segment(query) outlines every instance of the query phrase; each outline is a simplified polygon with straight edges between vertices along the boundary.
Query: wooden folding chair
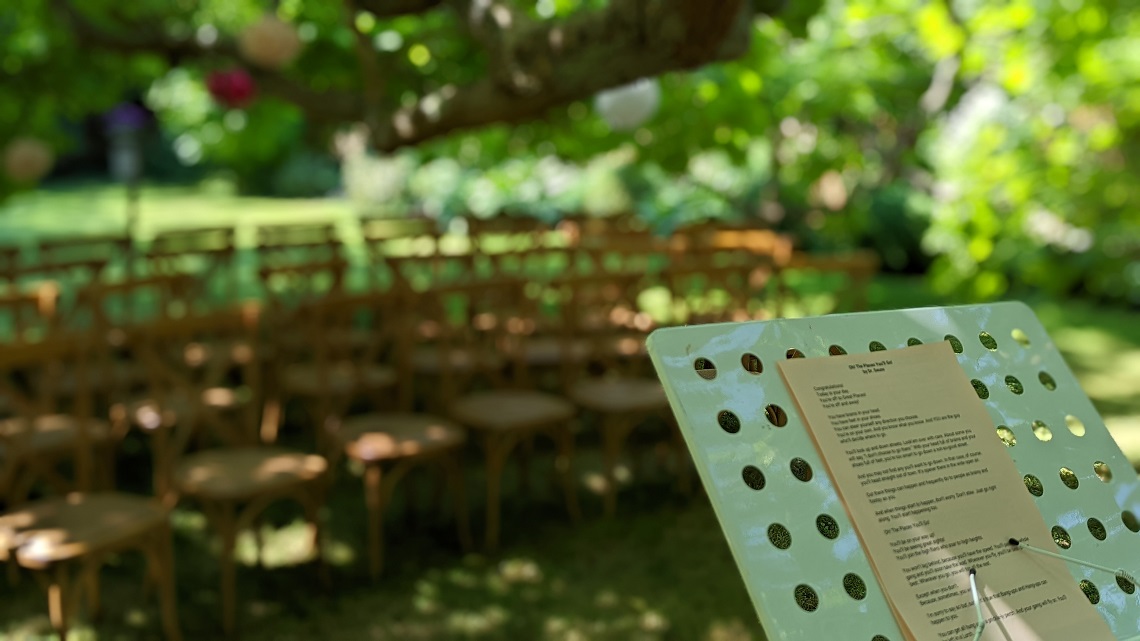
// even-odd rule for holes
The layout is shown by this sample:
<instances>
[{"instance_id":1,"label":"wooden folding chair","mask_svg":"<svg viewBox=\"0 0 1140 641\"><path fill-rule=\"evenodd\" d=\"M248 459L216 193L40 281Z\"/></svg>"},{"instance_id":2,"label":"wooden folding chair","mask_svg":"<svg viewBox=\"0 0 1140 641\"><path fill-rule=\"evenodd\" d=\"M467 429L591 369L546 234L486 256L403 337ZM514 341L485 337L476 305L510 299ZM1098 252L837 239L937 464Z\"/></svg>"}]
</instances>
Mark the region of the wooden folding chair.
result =
<instances>
[{"instance_id":1,"label":"wooden folding chair","mask_svg":"<svg viewBox=\"0 0 1140 641\"><path fill-rule=\"evenodd\" d=\"M769 265L755 261L750 253L738 253L734 259L718 265L714 260L690 260L670 267L664 274L671 296L670 320L671 324L694 324L720 322L734 322L770 317L768 309L779 297L779 289L771 286L773 273Z\"/></svg>"},{"instance_id":2,"label":"wooden folding chair","mask_svg":"<svg viewBox=\"0 0 1140 641\"><path fill-rule=\"evenodd\" d=\"M146 275L167 275L192 274L202 281L202 291L222 300L232 301L236 299L239 285L236 261L236 248L235 229L231 227L214 227L163 231L154 236L142 257L144 263L143 270Z\"/></svg>"},{"instance_id":3,"label":"wooden folding chair","mask_svg":"<svg viewBox=\"0 0 1140 641\"><path fill-rule=\"evenodd\" d=\"M363 466L366 502L369 522L369 568L374 578L383 568L383 531L384 513L398 482L414 469L427 466L439 469L451 491L460 541L466 550L471 546L459 453L467 435L457 424L437 415L411 411L412 376L407 366L408 349L403 306L395 293L368 293L333 297L322 302L316 310L318 335L313 366L321 385L318 395L318 425L327 427L334 440L332 453L339 451ZM375 405L367 413L348 415L352 398L366 396ZM387 408L376 407L376 395L384 390L379 387L393 388L393 399ZM368 343L345 343L338 338L352 335L360 328L367 328ZM369 378L369 371L389 373L391 379L381 386ZM344 368L342 383L331 368Z\"/></svg>"},{"instance_id":4,"label":"wooden folding chair","mask_svg":"<svg viewBox=\"0 0 1140 641\"><path fill-rule=\"evenodd\" d=\"M868 290L873 277L878 273L881 261L877 254L867 249L843 254L812 254L801 252L793 253L787 265L787 270L829 273L842 275L846 282L837 293L836 311L862 311L867 309L868 299ZM783 292L788 292L787 284L782 281Z\"/></svg>"},{"instance_id":5,"label":"wooden folding chair","mask_svg":"<svg viewBox=\"0 0 1140 641\"><path fill-rule=\"evenodd\" d=\"M263 266L272 267L298 263L304 263L334 260L341 256L341 242L334 223L311 223L260 225L255 228L256 246L259 264Z\"/></svg>"},{"instance_id":6,"label":"wooden folding chair","mask_svg":"<svg viewBox=\"0 0 1140 641\"><path fill-rule=\"evenodd\" d=\"M100 608L98 571L110 556L124 551L139 550L147 557L149 578L159 587L163 631L167 639L179 640L171 535L166 508L152 498L112 492L89 492L93 474L93 450L102 429L92 414L91 381L98 376L88 357L92 349L99 349L97 339L89 334L54 335L39 343L7 346L0 353L0 390L18 416L5 421L7 428L0 428L0 502L7 502L8 510L0 514L0 561L32 572L47 589L51 624L61 640L66 639L68 628L84 597L92 617ZM45 421L64 420L70 428L68 437L52 444L53 451L69 453L76 479L66 495L23 503L29 464L36 464L35 473L41 473L42 431L37 427ZM16 382L20 373L45 367L64 367L76 376L77 388L66 414L53 414L45 405L43 389L21 389Z\"/></svg>"},{"instance_id":7,"label":"wooden folding chair","mask_svg":"<svg viewBox=\"0 0 1140 641\"><path fill-rule=\"evenodd\" d=\"M56 280L65 286L80 286L100 280L112 274L119 278L130 277L132 273L133 251L133 240L127 235L86 235L82 236L45 239L38 243L35 262L25 266L25 276Z\"/></svg>"},{"instance_id":8,"label":"wooden folding chair","mask_svg":"<svg viewBox=\"0 0 1140 641\"><path fill-rule=\"evenodd\" d=\"M660 418L667 424L672 424L668 401L658 380L645 372L643 341L654 326L648 314L639 308L639 295L651 281L640 275L626 274L569 278L553 284L562 294L563 342L568 345L585 345L588 350L583 360L588 366L563 369L567 395L580 408L598 417L602 443L604 487L603 494L605 513L610 516L616 514L618 477L617 470L627 441L633 430L650 418ZM690 480L684 445L674 425L670 444L677 455L679 488L687 491Z\"/></svg>"},{"instance_id":9,"label":"wooden folding chair","mask_svg":"<svg viewBox=\"0 0 1140 641\"><path fill-rule=\"evenodd\" d=\"M80 427L68 412L75 403L78 386L77 373L65 364L46 357L35 366L21 370L17 379L0 382L9 388L8 398L17 396L18 384L34 388L37 417L32 421L21 420L19 411L5 403L0 394L0 435L22 439L27 457L22 463L13 463L11 473L23 470L19 483L10 488L9 501L24 500L35 482L49 482L59 493L64 491L74 483L61 476L60 468L71 460ZM37 344L55 335L60 327L57 312L58 291L53 283L46 283L25 292L0 296L0 324L3 328L4 341L0 345L0 349ZM114 465L114 448L123 433L104 418L100 420L92 419L86 426L86 437L92 447L98 479L103 487L112 484ZM95 390L107 378L105 350L90 349L84 356L97 375L89 375L87 385Z\"/></svg>"},{"instance_id":10,"label":"wooden folding chair","mask_svg":"<svg viewBox=\"0 0 1140 641\"><path fill-rule=\"evenodd\" d=\"M425 217L401 218L361 218L359 225L364 247L370 262L369 270L370 288L380 291L392 289L395 285L395 280L402 275L394 272L394 264L389 262L389 258L397 260L402 257L428 257L442 255L441 245L443 233L436 221Z\"/></svg>"},{"instance_id":11,"label":"wooden folding chair","mask_svg":"<svg viewBox=\"0 0 1140 641\"><path fill-rule=\"evenodd\" d=\"M17 246L0 246L0 281L9 287L15 285L15 276L20 264L21 248Z\"/></svg>"},{"instance_id":12,"label":"wooden folding chair","mask_svg":"<svg viewBox=\"0 0 1140 641\"><path fill-rule=\"evenodd\" d=\"M528 452L536 434L549 437L556 446L556 463L568 510L573 520L580 518L573 468L574 422L577 413L573 403L557 395L527 388L526 341L535 324L534 311L520 292L523 284L515 279L436 288L424 294L409 297L406 307L414 336L421 337L430 334L438 364L437 388L444 415L478 434L486 456L487 500L485 544L488 549L497 548L500 532L501 479L508 457L517 446L523 445L523 481L526 489ZM512 375L504 377L504 364Z\"/></svg>"},{"instance_id":13,"label":"wooden folding chair","mask_svg":"<svg viewBox=\"0 0 1140 641\"><path fill-rule=\"evenodd\" d=\"M300 504L311 529L312 547L324 580L326 576L321 553L321 524L319 513L327 488L328 461L322 456L264 444L259 437L258 417L261 365L257 352L261 309L250 303L238 309L161 321L132 333L132 351L144 362L149 373L150 391L146 399L133 403L128 411L133 422L152 434L155 453L156 489L168 506L186 498L201 508L221 539L220 560L223 629L230 635L235 629L237 607L235 549L238 533L254 526L268 505L287 498ZM186 354L201 354L202 349L215 351L211 358L190 359ZM190 452L191 444L205 442L214 446ZM195 368L195 361L208 364Z\"/></svg>"},{"instance_id":14,"label":"wooden folding chair","mask_svg":"<svg viewBox=\"0 0 1140 641\"><path fill-rule=\"evenodd\" d=\"M326 304L345 296L344 279L347 263L340 258L325 262L305 263L262 268L260 272L267 305L267 358L272 374L267 382L266 438L272 439L290 401L296 399L306 402L312 410L309 417L319 436L323 433L325 420L337 414L332 406L349 402L361 394L392 389L396 377L391 367L378 362L361 362L356 358L375 341L371 327L337 324L347 320L341 310L325 309Z\"/></svg>"}]
</instances>

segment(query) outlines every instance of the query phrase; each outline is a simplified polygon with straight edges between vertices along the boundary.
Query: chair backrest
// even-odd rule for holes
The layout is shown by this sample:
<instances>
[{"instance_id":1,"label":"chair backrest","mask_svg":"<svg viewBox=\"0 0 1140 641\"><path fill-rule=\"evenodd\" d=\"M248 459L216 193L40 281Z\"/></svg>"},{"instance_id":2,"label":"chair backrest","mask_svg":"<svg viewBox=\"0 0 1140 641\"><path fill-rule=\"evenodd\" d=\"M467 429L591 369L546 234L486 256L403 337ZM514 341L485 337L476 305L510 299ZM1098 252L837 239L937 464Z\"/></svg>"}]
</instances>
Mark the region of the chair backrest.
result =
<instances>
[{"instance_id":1,"label":"chair backrest","mask_svg":"<svg viewBox=\"0 0 1140 641\"><path fill-rule=\"evenodd\" d=\"M0 246L0 280L10 285L14 279L14 274L18 268L20 262L21 248L17 246Z\"/></svg>"},{"instance_id":2,"label":"chair backrest","mask_svg":"<svg viewBox=\"0 0 1140 641\"><path fill-rule=\"evenodd\" d=\"M56 329L58 318L59 289L53 282L46 282L20 291L16 290L0 293L0 344L5 345L34 342L45 338Z\"/></svg>"},{"instance_id":3,"label":"chair backrest","mask_svg":"<svg viewBox=\"0 0 1140 641\"><path fill-rule=\"evenodd\" d=\"M48 264L91 261L100 261L106 264L129 258L132 247L132 240L130 236L122 235L93 235L89 236L57 238L40 241L38 245L38 261L43 264Z\"/></svg>"},{"instance_id":4,"label":"chair backrest","mask_svg":"<svg viewBox=\"0 0 1140 641\"><path fill-rule=\"evenodd\" d=\"M113 283L95 283L78 291L74 308L66 312L61 320L65 327L81 329L95 328L105 333L140 325L157 320L189 314L200 304L199 294L201 281L192 274L173 274L140 277Z\"/></svg>"},{"instance_id":5,"label":"chair backrest","mask_svg":"<svg viewBox=\"0 0 1140 641\"><path fill-rule=\"evenodd\" d=\"M868 304L868 290L871 280L878 271L881 263L879 256L868 249L842 254L820 254L794 253L786 267L791 270L828 273L835 274L847 279L847 283L837 286L836 311L861 311L866 309Z\"/></svg>"},{"instance_id":6,"label":"chair backrest","mask_svg":"<svg viewBox=\"0 0 1140 641\"><path fill-rule=\"evenodd\" d=\"M0 405L6 415L0 425L0 501L12 506L26 499L35 482L43 479L48 462L33 456L30 443L39 420L47 416L66 415L74 428L74 438L64 441L72 446L74 484L60 489L85 491L90 489L92 480L91 424L94 419L92 387L99 374L90 355L99 346L91 333L60 333L56 332L38 341L6 345L0 351ZM55 383L66 371L75 383L64 399Z\"/></svg>"},{"instance_id":7,"label":"chair backrest","mask_svg":"<svg viewBox=\"0 0 1140 641\"><path fill-rule=\"evenodd\" d=\"M348 264L343 258L336 257L328 260L295 263L261 267L258 272L264 297L266 301L269 319L273 324L280 321L293 310L319 301L325 297L342 293L345 289L345 280Z\"/></svg>"},{"instance_id":8,"label":"chair backrest","mask_svg":"<svg viewBox=\"0 0 1140 641\"><path fill-rule=\"evenodd\" d=\"M259 264L265 266L276 266L298 263L333 260L341 255L341 244L335 223L311 223L260 225L255 230L257 251Z\"/></svg>"},{"instance_id":9,"label":"chair backrest","mask_svg":"<svg viewBox=\"0 0 1140 641\"><path fill-rule=\"evenodd\" d=\"M443 232L435 220L422 217L410 218L364 218L360 220L360 228L363 244L370 261L369 272L370 287L377 290L388 290L396 287L398 280L404 280L403 285L409 286L416 280L415 273L431 274L432 270L428 264L436 257L444 255L441 246Z\"/></svg>"},{"instance_id":10,"label":"chair backrest","mask_svg":"<svg viewBox=\"0 0 1140 641\"><path fill-rule=\"evenodd\" d=\"M235 300L237 287L235 230L232 226L163 231L155 235L143 256L143 272L148 275L194 274L207 284L204 288L222 299Z\"/></svg>"},{"instance_id":11,"label":"chair backrest","mask_svg":"<svg viewBox=\"0 0 1140 641\"><path fill-rule=\"evenodd\" d=\"M527 381L525 355L526 342L536 329L536 315L532 301L523 296L523 282L515 279L498 280L440 286L424 292L409 292L403 299L402 330L415 349L426 349L437 361L438 380L431 382L437 386L437 396L446 406L459 395L480 385L491 388Z\"/></svg>"},{"instance_id":12,"label":"chair backrest","mask_svg":"<svg viewBox=\"0 0 1140 641\"><path fill-rule=\"evenodd\" d=\"M180 458L193 443L207 443L225 446L247 446L259 443L260 398L262 393L261 330L262 308L254 303L244 303L236 307L178 318L163 319L132 330L128 339L132 354L145 368L148 384L145 400L125 408L132 423L151 433L154 440L156 492L164 497L171 491L170 476Z\"/></svg>"},{"instance_id":13,"label":"chair backrest","mask_svg":"<svg viewBox=\"0 0 1140 641\"><path fill-rule=\"evenodd\" d=\"M778 296L778 289L769 286L772 273L767 265L753 261L748 254L738 260L728 260L726 264L715 264L711 261L692 261L673 266L664 275L670 291L670 324L694 324L720 322L736 322L770 317Z\"/></svg>"}]
</instances>

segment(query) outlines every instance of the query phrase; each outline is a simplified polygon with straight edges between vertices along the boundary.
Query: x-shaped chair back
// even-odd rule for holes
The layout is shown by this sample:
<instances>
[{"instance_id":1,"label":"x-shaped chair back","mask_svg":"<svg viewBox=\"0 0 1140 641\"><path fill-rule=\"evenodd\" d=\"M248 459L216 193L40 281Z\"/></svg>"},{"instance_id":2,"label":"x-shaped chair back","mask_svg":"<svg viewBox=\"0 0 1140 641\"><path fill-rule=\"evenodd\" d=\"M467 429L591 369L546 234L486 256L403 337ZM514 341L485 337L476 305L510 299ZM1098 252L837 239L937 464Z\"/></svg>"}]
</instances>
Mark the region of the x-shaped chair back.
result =
<instances>
[{"instance_id":1,"label":"x-shaped chair back","mask_svg":"<svg viewBox=\"0 0 1140 641\"><path fill-rule=\"evenodd\" d=\"M273 267L291 264L333 260L341 255L341 244L335 223L311 223L268 225L258 226L255 231L259 265Z\"/></svg>"},{"instance_id":2,"label":"x-shaped chair back","mask_svg":"<svg viewBox=\"0 0 1140 641\"><path fill-rule=\"evenodd\" d=\"M523 282L513 279L499 279L475 283L448 285L434 288L426 292L407 292L404 296L403 331L415 345L432 347L438 360L438 396L445 406L460 395L475 387L498 388L510 383L524 387L530 384L525 361L525 342L536 330L536 315L533 303L523 296Z\"/></svg>"},{"instance_id":3,"label":"x-shaped chair back","mask_svg":"<svg viewBox=\"0 0 1140 641\"><path fill-rule=\"evenodd\" d=\"M670 320L671 324L690 324L740 321L764 317L766 313L764 307L774 293L766 291L771 272L764 267L744 262L724 266L691 264L672 267L666 274L671 296Z\"/></svg>"},{"instance_id":4,"label":"x-shaped chair back","mask_svg":"<svg viewBox=\"0 0 1140 641\"><path fill-rule=\"evenodd\" d=\"M399 257L426 257L435 256L441 252L439 247L443 233L435 220L422 217L412 218L381 218L375 217L360 220L360 230L363 242L371 264L369 271L370 287L379 290L391 289L399 276L395 271L395 265L389 261L389 257L398 261Z\"/></svg>"},{"instance_id":5,"label":"x-shaped chair back","mask_svg":"<svg viewBox=\"0 0 1140 641\"><path fill-rule=\"evenodd\" d=\"M98 378L97 364L89 357L98 346L90 333L54 333L38 341L5 345L0 351L0 402L6 415L0 426L0 500L11 507L24 501L37 481L45 481L58 491L85 491L91 488L93 460L91 433L93 417L92 382ZM51 439L53 426L63 421L54 421L46 427L47 434L37 434L44 417L67 415L67 434L56 443L56 450L70 447L70 451L49 459L33 455L33 439L45 437ZM74 376L75 387L64 396L52 383L63 370ZM62 459L73 460L74 479L65 479L54 465Z\"/></svg>"},{"instance_id":6,"label":"x-shaped chair back","mask_svg":"<svg viewBox=\"0 0 1140 641\"><path fill-rule=\"evenodd\" d=\"M171 473L180 458L194 444L238 447L258 444L259 397L261 389L261 364L259 358L261 308L251 302L235 308L174 319L165 319L137 329L130 336L132 352L145 366L149 385L145 400L131 407L133 421L154 436L156 492L161 496L170 497L172 492Z\"/></svg>"},{"instance_id":7,"label":"x-shaped chair back","mask_svg":"<svg viewBox=\"0 0 1140 641\"><path fill-rule=\"evenodd\" d=\"M163 231L155 235L143 256L145 274L153 275L193 274L203 282L219 289L219 296L232 298L236 293L236 247L235 230L232 226Z\"/></svg>"},{"instance_id":8,"label":"x-shaped chair back","mask_svg":"<svg viewBox=\"0 0 1140 641\"><path fill-rule=\"evenodd\" d=\"M41 284L22 291L10 291L0 294L0 344L25 343L41 340L56 328L59 296L59 288L51 282Z\"/></svg>"}]
</instances>

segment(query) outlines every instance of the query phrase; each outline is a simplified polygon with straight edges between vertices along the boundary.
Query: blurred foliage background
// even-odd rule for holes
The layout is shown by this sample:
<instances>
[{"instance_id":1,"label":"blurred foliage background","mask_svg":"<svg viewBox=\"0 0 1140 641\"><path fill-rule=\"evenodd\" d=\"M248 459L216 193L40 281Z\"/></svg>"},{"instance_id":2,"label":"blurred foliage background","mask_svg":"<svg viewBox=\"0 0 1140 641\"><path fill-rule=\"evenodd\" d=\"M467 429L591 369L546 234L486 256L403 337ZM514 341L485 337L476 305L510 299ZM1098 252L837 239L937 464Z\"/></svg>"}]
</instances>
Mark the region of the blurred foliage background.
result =
<instances>
[{"instance_id":1,"label":"blurred foliage background","mask_svg":"<svg viewBox=\"0 0 1140 641\"><path fill-rule=\"evenodd\" d=\"M0 12L0 66L8 79L0 96L0 142L28 133L49 142L62 157L49 183L90 175L101 134L91 118L133 98L156 116L146 136L146 180L190 183L221 173L246 193L287 197L342 196L363 213L423 213L443 219L508 213L553 218L576 211L601 216L634 209L661 232L707 218L748 219L795 234L804 249L875 248L891 271L926 273L937 292L982 301L1035 289L1140 305L1140 186L1136 181L1140 118L1140 15L1121 0L823 0L795 3L775 18L757 17L750 51L738 60L656 78L661 102L652 117L628 131L615 131L587 101L556 108L540 121L480 128L384 155L370 154L350 123L322 121L271 95L256 95L240 107L221 105L206 88L208 77L233 67L232 59L151 52L143 34L117 33L121 51L84 48L59 21L58 2L10 0ZM383 20L363 10L347 16L343 4L310 0L281 0L276 15L294 27L305 49L283 75L314 90L361 90L351 51L361 34L377 51L388 94L407 104L450 83L469 81L486 73L487 58L446 11ZM127 4L92 0L79 7L85 19L112 32L125 18L161 25L161 31L205 45L254 23L266 9L258 0L144 1ZM559 18L607 4L596 0L541 0L524 4L533 18ZM0 181L0 198L21 186Z\"/></svg>"}]
</instances>

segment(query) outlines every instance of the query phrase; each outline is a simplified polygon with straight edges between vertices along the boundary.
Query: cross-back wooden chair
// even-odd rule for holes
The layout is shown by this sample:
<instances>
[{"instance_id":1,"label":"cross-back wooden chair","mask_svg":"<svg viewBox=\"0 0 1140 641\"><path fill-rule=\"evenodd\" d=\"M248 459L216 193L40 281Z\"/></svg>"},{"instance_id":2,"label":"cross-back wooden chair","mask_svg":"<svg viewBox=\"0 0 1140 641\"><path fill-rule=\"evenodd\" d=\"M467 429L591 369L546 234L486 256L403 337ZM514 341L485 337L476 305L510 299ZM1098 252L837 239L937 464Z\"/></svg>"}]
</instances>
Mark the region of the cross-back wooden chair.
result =
<instances>
[{"instance_id":1,"label":"cross-back wooden chair","mask_svg":"<svg viewBox=\"0 0 1140 641\"><path fill-rule=\"evenodd\" d=\"M267 382L268 392L265 422L266 438L272 438L283 419L284 410L292 399L304 400L312 410L309 417L319 439L329 418L343 413L340 409L362 394L382 392L393 388L396 378L392 367L363 355L376 348L378 337L372 329L354 323L345 306L339 307L329 304L346 296L344 279L347 263L340 258L328 262L306 263L261 268L260 272L267 301L267 345L273 374Z\"/></svg>"},{"instance_id":2,"label":"cross-back wooden chair","mask_svg":"<svg viewBox=\"0 0 1140 641\"><path fill-rule=\"evenodd\" d=\"M324 578L319 511L325 498L328 463L323 456L265 444L260 438L257 399L261 389L261 362L257 355L261 309L252 303L239 308L159 321L132 333L133 351L148 369L150 388L146 399L133 403L129 409L132 422L152 434L155 456L156 490L168 506L183 498L199 506L221 539L220 554L222 617L223 630L228 634L235 630L237 606L235 549L238 533L256 525L259 517L270 504L287 499L299 503L311 528L313 550ZM213 357L197 360L208 365L196 367L189 355L212 349L218 351ZM204 443L210 447L194 450L193 445ZM233 346L228 349L211 348L220 345Z\"/></svg>"},{"instance_id":3,"label":"cross-back wooden chair","mask_svg":"<svg viewBox=\"0 0 1140 641\"><path fill-rule=\"evenodd\" d=\"M369 272L370 288L383 291L396 287L399 280L401 286L425 289L433 283L432 279L447 275L453 270L448 268L442 245L443 232L436 221L423 217L408 218L366 218L359 221L362 239L370 264Z\"/></svg>"},{"instance_id":4,"label":"cross-back wooden chair","mask_svg":"<svg viewBox=\"0 0 1140 641\"><path fill-rule=\"evenodd\" d=\"M473 260L477 266L477 272L486 277L495 277L506 276L511 269L511 263L517 263L517 258L549 245L548 236L552 236L549 226L539 219L527 216L501 214L490 218L482 219L469 216L466 220L468 227L467 231Z\"/></svg>"},{"instance_id":5,"label":"cross-back wooden chair","mask_svg":"<svg viewBox=\"0 0 1140 641\"><path fill-rule=\"evenodd\" d=\"M291 264L334 260L341 255L341 241L334 222L326 223L305 223L262 225L255 227L256 245L259 264L265 266L278 266Z\"/></svg>"},{"instance_id":6,"label":"cross-back wooden chair","mask_svg":"<svg viewBox=\"0 0 1140 641\"><path fill-rule=\"evenodd\" d=\"M34 387L37 413L35 420L28 421L0 395L0 436L23 439L26 461L13 464L12 471L24 469L20 484L11 489L9 500L23 499L31 490L33 482L47 482L58 491L64 491L73 482L60 475L60 465L70 461L80 427L68 411L76 403L77 373L63 363L45 357L36 367L18 371L20 384ZM36 344L58 334L59 318L56 312L58 289L50 281L21 293L12 293L0 296L0 323L4 328L4 340L0 345L0 349ZM110 486L114 468L114 448L123 431L104 418L93 418L85 427L99 481L105 486ZM107 355L104 350L92 349L84 355L98 375L89 375L87 385L97 390L106 378ZM0 381L0 385L15 385L16 380ZM11 397L17 388L9 387Z\"/></svg>"},{"instance_id":7,"label":"cross-back wooden chair","mask_svg":"<svg viewBox=\"0 0 1140 641\"><path fill-rule=\"evenodd\" d=\"M444 415L476 433L486 457L487 495L485 544L490 550L498 547L502 474L511 452L523 445L523 478L525 491L529 446L537 434L549 437L556 446L556 463L568 511L575 521L580 515L573 471L574 431L577 412L573 404L561 396L529 388L530 379L525 356L526 342L535 325L534 309L521 293L522 283L516 280L502 280L441 287L410 298L407 307L414 337L431 333L438 365L438 389Z\"/></svg>"},{"instance_id":8,"label":"cross-back wooden chair","mask_svg":"<svg viewBox=\"0 0 1140 641\"><path fill-rule=\"evenodd\" d=\"M670 319L673 324L692 324L722 322L737 322L769 317L770 313L767 309L778 296L778 289L769 286L772 281L772 271L767 265L754 263L749 254L741 254L738 259L719 266L712 260L692 260L671 267L665 274L671 295Z\"/></svg>"},{"instance_id":9,"label":"cross-back wooden chair","mask_svg":"<svg viewBox=\"0 0 1140 641\"><path fill-rule=\"evenodd\" d=\"M48 282L22 289L14 289L0 293L0 345L15 343L33 342L41 339L56 329L58 319L59 289L55 283Z\"/></svg>"},{"instance_id":10,"label":"cross-back wooden chair","mask_svg":"<svg viewBox=\"0 0 1140 641\"><path fill-rule=\"evenodd\" d=\"M109 262L127 258L133 244L129 235L90 235L47 239L38 243L38 259L44 263L59 263L89 259L99 259Z\"/></svg>"},{"instance_id":11,"label":"cross-back wooden chair","mask_svg":"<svg viewBox=\"0 0 1140 641\"><path fill-rule=\"evenodd\" d=\"M100 409L129 396L145 381L145 369L131 356L126 340L127 332L132 328L157 320L185 315L192 312L198 302L199 281L189 274L148 276L109 283L94 283L79 290L75 295L75 304L60 313L59 325L68 331L91 331L101 337L103 348L94 355L100 359L101 378L93 383ZM59 383L64 391L74 386L70 375L65 372Z\"/></svg>"},{"instance_id":12,"label":"cross-back wooden chair","mask_svg":"<svg viewBox=\"0 0 1140 641\"><path fill-rule=\"evenodd\" d=\"M19 267L22 251L19 246L0 246L0 280L9 287L13 286L15 282L15 274Z\"/></svg>"},{"instance_id":13,"label":"cross-back wooden chair","mask_svg":"<svg viewBox=\"0 0 1140 641\"><path fill-rule=\"evenodd\" d=\"M154 236L143 255L145 273L149 275L164 275L193 274L203 282L203 292L212 294L223 300L235 300L237 292L236 230L232 227L221 227L169 230L158 233Z\"/></svg>"},{"instance_id":14,"label":"cross-back wooden chair","mask_svg":"<svg viewBox=\"0 0 1140 641\"><path fill-rule=\"evenodd\" d=\"M467 252L447 253L438 252L426 255L388 255L384 260L390 270L393 284L409 291L423 292L437 286L470 283L478 280L489 271L484 269L482 274L476 271L477 261L473 255Z\"/></svg>"},{"instance_id":15,"label":"cross-back wooden chair","mask_svg":"<svg viewBox=\"0 0 1140 641\"><path fill-rule=\"evenodd\" d=\"M671 425L671 414L667 398L657 378L647 373L642 355L645 338L654 326L648 314L640 309L639 295L651 281L642 275L625 274L568 278L554 284L560 293L564 341L568 344L585 345L588 350L584 360L588 367L564 369L567 396L579 407L597 417L602 444L604 486L603 497L605 513L610 516L616 514L619 465L627 442L632 432L649 419L658 418ZM689 473L683 441L674 426L669 443L677 454L679 487L688 489Z\"/></svg>"},{"instance_id":16,"label":"cross-back wooden chair","mask_svg":"<svg viewBox=\"0 0 1140 641\"><path fill-rule=\"evenodd\" d=\"M384 512L398 483L412 470L423 467L434 467L442 474L451 492L460 541L466 550L471 546L459 453L467 435L458 425L438 415L412 411L412 375L407 364L408 348L403 305L397 293L370 293L334 297L322 303L316 311L319 316L315 366L323 385L318 416L328 417L334 452L338 451L363 466L368 524L369 569L374 578L383 568ZM366 375L369 367L383 368L392 378L387 384L395 392L387 408L372 407L364 414L348 415L350 396L364 393L373 397L381 392L376 381L368 381ZM345 344L337 341L337 336L346 336L361 327L367 328L370 341L366 344L350 344L351 350L344 350ZM347 365L350 384L339 387L329 368Z\"/></svg>"},{"instance_id":17,"label":"cross-back wooden chair","mask_svg":"<svg viewBox=\"0 0 1140 641\"><path fill-rule=\"evenodd\" d=\"M91 235L45 239L38 243L35 262L27 265L24 269L26 278L48 279L56 280L66 287L81 287L109 277L126 278L132 277L133 243L129 236L113 234L109 235Z\"/></svg>"},{"instance_id":18,"label":"cross-back wooden chair","mask_svg":"<svg viewBox=\"0 0 1140 641\"><path fill-rule=\"evenodd\" d=\"M846 280L837 293L836 311L861 311L866 309L868 304L868 292L871 281L878 272L881 262L877 254L868 250L860 250L843 254L812 254L800 252L793 253L787 265L787 270L817 272L839 274ZM785 281L781 280L782 293L787 297L790 291Z\"/></svg>"},{"instance_id":19,"label":"cross-back wooden chair","mask_svg":"<svg viewBox=\"0 0 1140 641\"><path fill-rule=\"evenodd\" d=\"M8 564L15 577L15 567L32 572L47 589L51 624L61 640L66 639L68 628L84 599L92 617L100 610L99 570L111 555L130 550L140 551L146 556L150 580L159 587L163 631L167 639L179 640L171 535L166 508L153 498L107 491L89 492L94 474L93 449L103 428L94 416L90 382L99 376L88 355L100 347L96 336L86 334L54 335L39 343L7 346L0 352L0 392L17 415L5 422L24 426L20 429L0 429L0 503L7 503L0 515L0 561ZM28 428L47 417L65 417L72 437L55 445L57 453L68 456L75 477L61 495L24 502L28 463L37 462L36 472L42 471L38 429ZM43 380L20 375L44 367L62 367L74 373L77 389L70 397L66 415L54 414L45 405L45 391L27 381Z\"/></svg>"}]
</instances>

